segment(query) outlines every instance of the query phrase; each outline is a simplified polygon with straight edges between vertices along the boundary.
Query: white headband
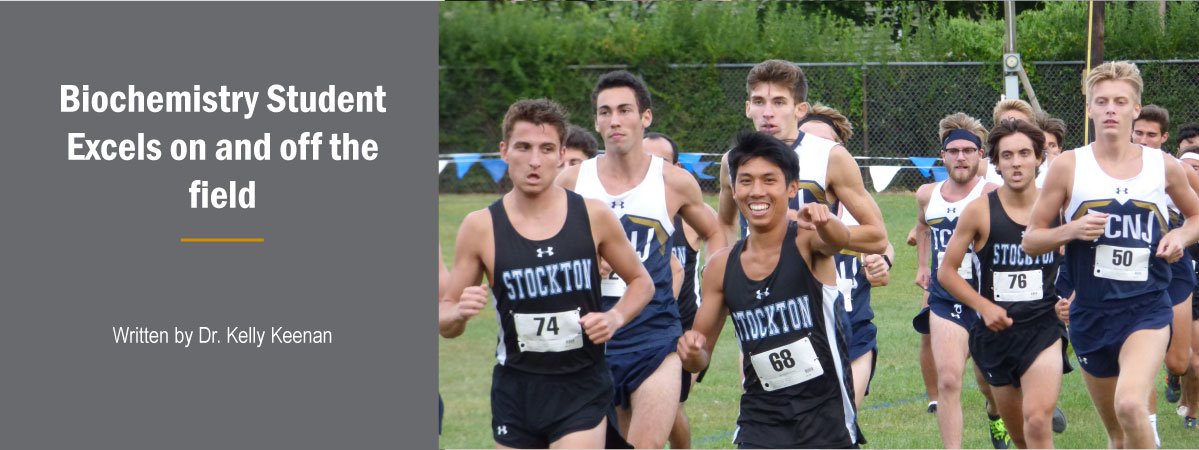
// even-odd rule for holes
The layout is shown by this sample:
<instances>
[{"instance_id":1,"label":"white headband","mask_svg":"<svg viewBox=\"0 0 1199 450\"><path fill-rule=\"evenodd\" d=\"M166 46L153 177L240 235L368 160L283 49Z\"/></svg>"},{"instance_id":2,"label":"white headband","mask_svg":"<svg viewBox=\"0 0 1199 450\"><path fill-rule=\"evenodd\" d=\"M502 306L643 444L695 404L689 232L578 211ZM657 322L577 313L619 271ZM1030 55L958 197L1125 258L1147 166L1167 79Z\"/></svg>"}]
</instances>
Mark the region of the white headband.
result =
<instances>
[{"instance_id":1,"label":"white headband","mask_svg":"<svg viewBox=\"0 0 1199 450\"><path fill-rule=\"evenodd\" d=\"M1199 154L1198 154L1194 152L1188 152L1183 154L1183 155L1179 157L1180 160L1191 159L1199 161Z\"/></svg>"}]
</instances>

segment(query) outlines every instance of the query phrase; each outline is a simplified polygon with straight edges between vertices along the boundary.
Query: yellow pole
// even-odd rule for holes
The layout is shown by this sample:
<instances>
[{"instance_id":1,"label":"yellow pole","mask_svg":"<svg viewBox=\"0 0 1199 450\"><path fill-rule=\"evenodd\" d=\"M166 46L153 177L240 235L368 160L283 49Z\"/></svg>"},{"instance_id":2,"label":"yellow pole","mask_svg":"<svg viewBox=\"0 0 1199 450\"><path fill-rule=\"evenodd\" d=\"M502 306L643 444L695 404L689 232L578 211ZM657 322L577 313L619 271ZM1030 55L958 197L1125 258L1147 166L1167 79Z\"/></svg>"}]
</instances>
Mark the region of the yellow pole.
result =
<instances>
[{"instance_id":1,"label":"yellow pole","mask_svg":"<svg viewBox=\"0 0 1199 450\"><path fill-rule=\"evenodd\" d=\"M1091 64L1093 25L1093 0L1088 1L1088 16L1086 62L1083 76L1084 98L1089 97L1089 92L1086 92L1086 81L1089 75L1089 71L1091 68ZM1084 126L1083 145L1089 144L1089 127L1090 121L1089 112L1089 108L1084 107Z\"/></svg>"}]
</instances>

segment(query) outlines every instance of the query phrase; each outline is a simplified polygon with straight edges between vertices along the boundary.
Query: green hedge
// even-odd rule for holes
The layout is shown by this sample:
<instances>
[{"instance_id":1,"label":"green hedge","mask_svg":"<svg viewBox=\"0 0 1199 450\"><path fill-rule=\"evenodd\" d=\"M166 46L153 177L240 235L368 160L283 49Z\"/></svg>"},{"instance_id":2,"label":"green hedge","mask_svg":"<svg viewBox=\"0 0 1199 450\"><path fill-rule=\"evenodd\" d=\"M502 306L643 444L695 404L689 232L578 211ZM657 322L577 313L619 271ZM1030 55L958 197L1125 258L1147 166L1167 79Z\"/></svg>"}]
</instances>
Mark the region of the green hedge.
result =
<instances>
[{"instance_id":1,"label":"green hedge","mask_svg":"<svg viewBox=\"0 0 1199 450\"><path fill-rule=\"evenodd\" d=\"M626 65L646 79L654 95L654 129L667 130L690 151L716 150L737 130L749 124L735 105L744 103L744 70L717 69L712 64L755 63L772 57L798 62L999 61L1003 37L1002 8L987 7L975 17L948 11L945 5L910 2L873 4L876 18L860 23L835 15L825 5L804 3L712 2L444 2L439 11L439 152L494 152L503 113L511 102L523 98L549 97L565 104L578 124L591 128L590 91L594 80L607 69L586 66ZM1163 36L1157 2L1108 3L1106 9L1106 59L1198 59L1199 51L1199 4L1170 2ZM1026 61L1079 60L1085 58L1086 2L1048 2L1023 10L1017 18L1018 48ZM862 75L901 79L901 71L863 71L858 67L821 67L808 69L813 87L811 100L826 101L852 118L862 118ZM937 97L955 87L934 79L911 94L938 104L960 99ZM871 126L903 121L901 107L890 110L870 103ZM986 80L983 84L999 90L999 67L989 65L968 69ZM1056 97L1067 98L1056 86L1037 89L1043 103L1057 105ZM1078 79L1062 79L1060 89L1078 91ZM686 70L672 69L669 64L699 64L707 67ZM1045 80L1029 67L1035 87Z\"/></svg>"}]
</instances>

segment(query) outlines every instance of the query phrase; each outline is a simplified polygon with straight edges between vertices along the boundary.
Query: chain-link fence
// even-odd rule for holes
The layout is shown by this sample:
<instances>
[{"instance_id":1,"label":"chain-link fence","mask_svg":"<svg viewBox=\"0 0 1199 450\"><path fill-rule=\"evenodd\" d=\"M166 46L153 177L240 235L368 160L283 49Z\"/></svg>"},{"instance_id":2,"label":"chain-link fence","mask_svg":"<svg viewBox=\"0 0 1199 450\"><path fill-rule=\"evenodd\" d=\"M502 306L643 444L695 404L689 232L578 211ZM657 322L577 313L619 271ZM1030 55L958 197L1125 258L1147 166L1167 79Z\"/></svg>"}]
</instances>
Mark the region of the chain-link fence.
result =
<instances>
[{"instance_id":1,"label":"chain-link fence","mask_svg":"<svg viewBox=\"0 0 1199 450\"><path fill-rule=\"evenodd\" d=\"M943 116L962 111L991 126L991 111L1003 92L1002 68L997 64L973 62L949 63L800 63L809 81L809 101L819 101L842 111L854 125L854 135L846 144L862 168L868 190L874 188L870 167L905 167L897 171L879 170L896 174L890 183L881 183L885 190L909 191L933 179L926 172L916 169L908 157L938 157L937 123ZM717 162L737 132L753 126L743 113L746 97L745 78L753 64L721 64L713 65L668 65L639 71L652 91L654 120L650 130L668 134L679 143L682 152L702 154L700 162ZM1084 99L1081 89L1083 61L1026 63L1030 81L1043 110L1065 121L1068 129L1063 147L1068 149L1083 145ZM1199 61L1138 61L1145 83L1143 104L1157 104L1171 111L1171 130L1199 119ZM499 192L509 188L506 178L492 179L496 166L474 165L461 178L454 166L465 161L441 166L440 192ZM570 87L571 98L555 97L570 110L573 121L591 130L590 85L603 73L623 66L570 67L581 74L579 86ZM441 159L452 161L451 153L495 152L503 110L489 111L468 128L479 135L475 142L487 142L486 148L463 148L460 140L441 142ZM494 72L484 69L442 68L443 76L450 71L479 80L480 92L442 92L442 109L468 108L459 101L476 106ZM718 164L695 165L701 186L708 192L716 192ZM441 125L443 137L450 131L462 134L463 124L448 122L443 110ZM1176 149L1176 138L1167 143L1168 150ZM564 92L560 86L550 90Z\"/></svg>"}]
</instances>

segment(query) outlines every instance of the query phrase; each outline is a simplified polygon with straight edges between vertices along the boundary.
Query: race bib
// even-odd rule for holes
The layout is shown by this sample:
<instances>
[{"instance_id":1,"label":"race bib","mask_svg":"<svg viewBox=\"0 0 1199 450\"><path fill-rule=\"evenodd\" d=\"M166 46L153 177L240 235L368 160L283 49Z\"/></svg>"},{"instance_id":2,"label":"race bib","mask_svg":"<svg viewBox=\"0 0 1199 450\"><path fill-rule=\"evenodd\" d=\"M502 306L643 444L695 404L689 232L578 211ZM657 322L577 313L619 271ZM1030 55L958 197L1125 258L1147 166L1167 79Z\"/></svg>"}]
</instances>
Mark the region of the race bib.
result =
<instances>
[{"instance_id":1,"label":"race bib","mask_svg":"<svg viewBox=\"0 0 1199 450\"><path fill-rule=\"evenodd\" d=\"M1027 271L1009 271L993 273L993 284L994 300L998 302L1010 302L1040 300L1043 296L1042 270L1029 270Z\"/></svg>"},{"instance_id":2,"label":"race bib","mask_svg":"<svg viewBox=\"0 0 1199 450\"><path fill-rule=\"evenodd\" d=\"M972 280L972 267L971 254L967 253L964 257L960 266L957 271L960 276L965 280ZM945 252L937 252L938 264L938 268L942 267L945 254ZM936 274L935 273L931 275L935 278Z\"/></svg>"},{"instance_id":3,"label":"race bib","mask_svg":"<svg viewBox=\"0 0 1199 450\"><path fill-rule=\"evenodd\" d=\"M856 284L856 279L845 279L838 277L837 280L837 286L838 290L843 296L844 307L847 312L852 312L852 291Z\"/></svg>"},{"instance_id":4,"label":"race bib","mask_svg":"<svg viewBox=\"0 0 1199 450\"><path fill-rule=\"evenodd\" d=\"M601 295L605 297L623 297L627 289L627 285L614 271L609 277L602 280L601 283Z\"/></svg>"},{"instance_id":5,"label":"race bib","mask_svg":"<svg viewBox=\"0 0 1199 450\"><path fill-rule=\"evenodd\" d=\"M768 392L786 388L823 375L823 369L809 339L805 337L789 344L751 356L751 362L761 382L763 389Z\"/></svg>"},{"instance_id":6,"label":"race bib","mask_svg":"<svg viewBox=\"0 0 1199 450\"><path fill-rule=\"evenodd\" d=\"M1134 248L1104 245L1098 245L1096 248L1094 270L1094 276L1121 281L1148 281L1148 264L1150 256L1150 248Z\"/></svg>"},{"instance_id":7,"label":"race bib","mask_svg":"<svg viewBox=\"0 0 1199 450\"><path fill-rule=\"evenodd\" d=\"M580 313L578 309L569 311L554 313L532 314L514 314L514 321L517 334L519 349L523 352L562 352L581 348L583 344L583 338L580 322Z\"/></svg>"}]
</instances>

